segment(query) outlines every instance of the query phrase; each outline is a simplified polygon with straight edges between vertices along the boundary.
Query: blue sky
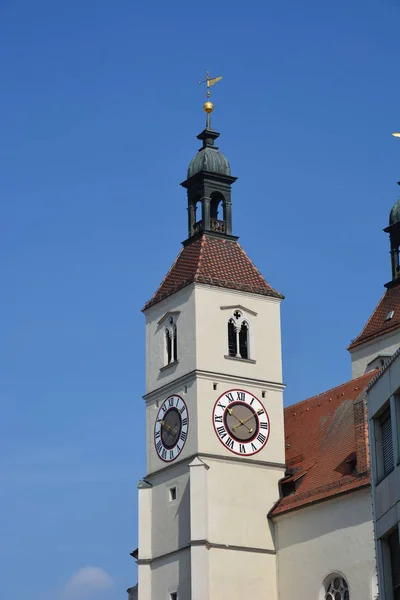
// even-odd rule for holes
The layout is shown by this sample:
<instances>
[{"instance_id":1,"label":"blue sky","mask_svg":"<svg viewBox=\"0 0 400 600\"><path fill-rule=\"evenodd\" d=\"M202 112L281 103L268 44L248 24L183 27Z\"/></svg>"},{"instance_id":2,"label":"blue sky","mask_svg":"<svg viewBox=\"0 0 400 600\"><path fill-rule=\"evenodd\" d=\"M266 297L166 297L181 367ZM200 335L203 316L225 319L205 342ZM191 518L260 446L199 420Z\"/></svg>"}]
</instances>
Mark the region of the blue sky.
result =
<instances>
[{"instance_id":1,"label":"blue sky","mask_svg":"<svg viewBox=\"0 0 400 600\"><path fill-rule=\"evenodd\" d=\"M214 90L214 127L222 133L219 146L230 160L233 174L239 177L233 193L233 231L268 281L285 295L282 318L286 403L296 402L350 378L350 359L345 349L364 324L390 277L389 245L383 230L398 193L396 182L400 177L400 144L389 134L400 127L400 94L398 32L400 9L396 0L356 0L285 2L220 0L215 3L106 1L0 0L0 185L2 201L0 269L2 281L0 355L0 526L1 598L19 600L22 590L33 600L94 598L101 600L125 598L125 589L136 582L135 564L128 554L137 544L137 482L145 473L144 418L144 323L140 311L173 261L186 234L185 192L178 185L199 145L194 136L203 128L203 92L197 84L207 70L225 78Z\"/></svg>"}]
</instances>

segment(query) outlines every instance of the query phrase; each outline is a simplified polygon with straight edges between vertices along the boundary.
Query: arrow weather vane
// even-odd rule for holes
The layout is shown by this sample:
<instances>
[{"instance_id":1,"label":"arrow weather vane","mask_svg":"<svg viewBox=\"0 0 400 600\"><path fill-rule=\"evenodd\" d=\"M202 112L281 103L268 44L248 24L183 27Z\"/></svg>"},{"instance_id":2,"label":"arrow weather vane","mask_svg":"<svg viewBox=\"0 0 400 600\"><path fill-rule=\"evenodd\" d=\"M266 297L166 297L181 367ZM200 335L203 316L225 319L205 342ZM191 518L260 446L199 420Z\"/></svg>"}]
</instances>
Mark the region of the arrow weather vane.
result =
<instances>
[{"instance_id":1,"label":"arrow weather vane","mask_svg":"<svg viewBox=\"0 0 400 600\"><path fill-rule=\"evenodd\" d=\"M220 76L215 78L211 78L209 77L209 73L207 70L206 74L206 78L204 81L200 81L197 83L201 84L206 83L207 87L206 95L207 99L210 97L210 88L222 79L222 76Z\"/></svg>"},{"instance_id":2,"label":"arrow weather vane","mask_svg":"<svg viewBox=\"0 0 400 600\"><path fill-rule=\"evenodd\" d=\"M206 83L206 97L207 99L203 106L204 110L207 114L206 128L211 130L210 115L212 111L214 107L212 103L209 99L211 94L210 91L210 87L214 86L218 82L223 78L221 76L214 78L210 78L208 70L206 73L206 80L197 82L200 84Z\"/></svg>"}]
</instances>

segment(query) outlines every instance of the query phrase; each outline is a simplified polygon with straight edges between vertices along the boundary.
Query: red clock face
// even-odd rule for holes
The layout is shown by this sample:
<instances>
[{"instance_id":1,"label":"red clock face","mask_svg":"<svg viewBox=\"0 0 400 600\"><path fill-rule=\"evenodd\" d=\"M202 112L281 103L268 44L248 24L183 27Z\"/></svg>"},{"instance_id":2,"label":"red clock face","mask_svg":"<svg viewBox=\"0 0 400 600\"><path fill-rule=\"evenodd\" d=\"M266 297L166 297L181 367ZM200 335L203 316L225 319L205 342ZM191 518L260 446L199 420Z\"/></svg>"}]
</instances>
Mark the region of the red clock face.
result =
<instances>
[{"instance_id":1,"label":"red clock face","mask_svg":"<svg viewBox=\"0 0 400 600\"><path fill-rule=\"evenodd\" d=\"M171 462L177 458L182 451L188 434L189 417L187 407L183 399L177 395L172 395L165 399L158 411L155 423L154 432L154 440L156 451L161 460L167 462Z\"/></svg>"},{"instance_id":2,"label":"red clock face","mask_svg":"<svg viewBox=\"0 0 400 600\"><path fill-rule=\"evenodd\" d=\"M257 453L264 447L268 440L270 431L270 424L268 415L265 408L259 399L248 391L240 389L234 389L226 392L219 397L214 406L212 417L214 427L217 437L224 446L233 453L243 456L249 456Z\"/></svg>"}]
</instances>

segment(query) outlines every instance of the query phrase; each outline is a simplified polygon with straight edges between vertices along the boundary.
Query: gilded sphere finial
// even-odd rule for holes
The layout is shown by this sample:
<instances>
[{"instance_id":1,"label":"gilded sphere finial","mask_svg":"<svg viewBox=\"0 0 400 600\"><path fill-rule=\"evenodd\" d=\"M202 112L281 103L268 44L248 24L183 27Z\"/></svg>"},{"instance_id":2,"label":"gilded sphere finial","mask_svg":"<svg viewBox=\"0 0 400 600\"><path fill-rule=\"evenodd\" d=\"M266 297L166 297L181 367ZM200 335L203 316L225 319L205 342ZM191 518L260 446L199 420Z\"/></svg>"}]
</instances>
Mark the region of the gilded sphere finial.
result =
<instances>
[{"instance_id":1,"label":"gilded sphere finial","mask_svg":"<svg viewBox=\"0 0 400 600\"><path fill-rule=\"evenodd\" d=\"M209 114L213 111L214 107L214 106L211 101L209 101L209 100L205 102L203 107L205 112L208 114Z\"/></svg>"}]
</instances>

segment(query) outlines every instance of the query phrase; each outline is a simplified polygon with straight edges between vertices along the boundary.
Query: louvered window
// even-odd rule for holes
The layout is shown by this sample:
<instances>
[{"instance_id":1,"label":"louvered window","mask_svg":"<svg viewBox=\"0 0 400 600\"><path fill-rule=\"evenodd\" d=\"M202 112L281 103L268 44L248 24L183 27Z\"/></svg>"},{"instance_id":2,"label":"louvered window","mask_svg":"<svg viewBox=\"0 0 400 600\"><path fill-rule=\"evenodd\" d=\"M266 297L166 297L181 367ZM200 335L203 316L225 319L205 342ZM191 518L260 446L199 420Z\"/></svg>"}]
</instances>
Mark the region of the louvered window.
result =
<instances>
[{"instance_id":1,"label":"louvered window","mask_svg":"<svg viewBox=\"0 0 400 600\"><path fill-rule=\"evenodd\" d=\"M393 470L394 466L394 457L393 444L392 433L391 420L390 409L388 409L382 416L380 420L381 433L382 447L383 469L383 473L384 477Z\"/></svg>"},{"instance_id":2,"label":"louvered window","mask_svg":"<svg viewBox=\"0 0 400 600\"><path fill-rule=\"evenodd\" d=\"M400 557L399 534L397 527L396 530L389 536L388 541L387 539L390 552L391 573L392 577L393 595L394 600L400 600Z\"/></svg>"}]
</instances>

